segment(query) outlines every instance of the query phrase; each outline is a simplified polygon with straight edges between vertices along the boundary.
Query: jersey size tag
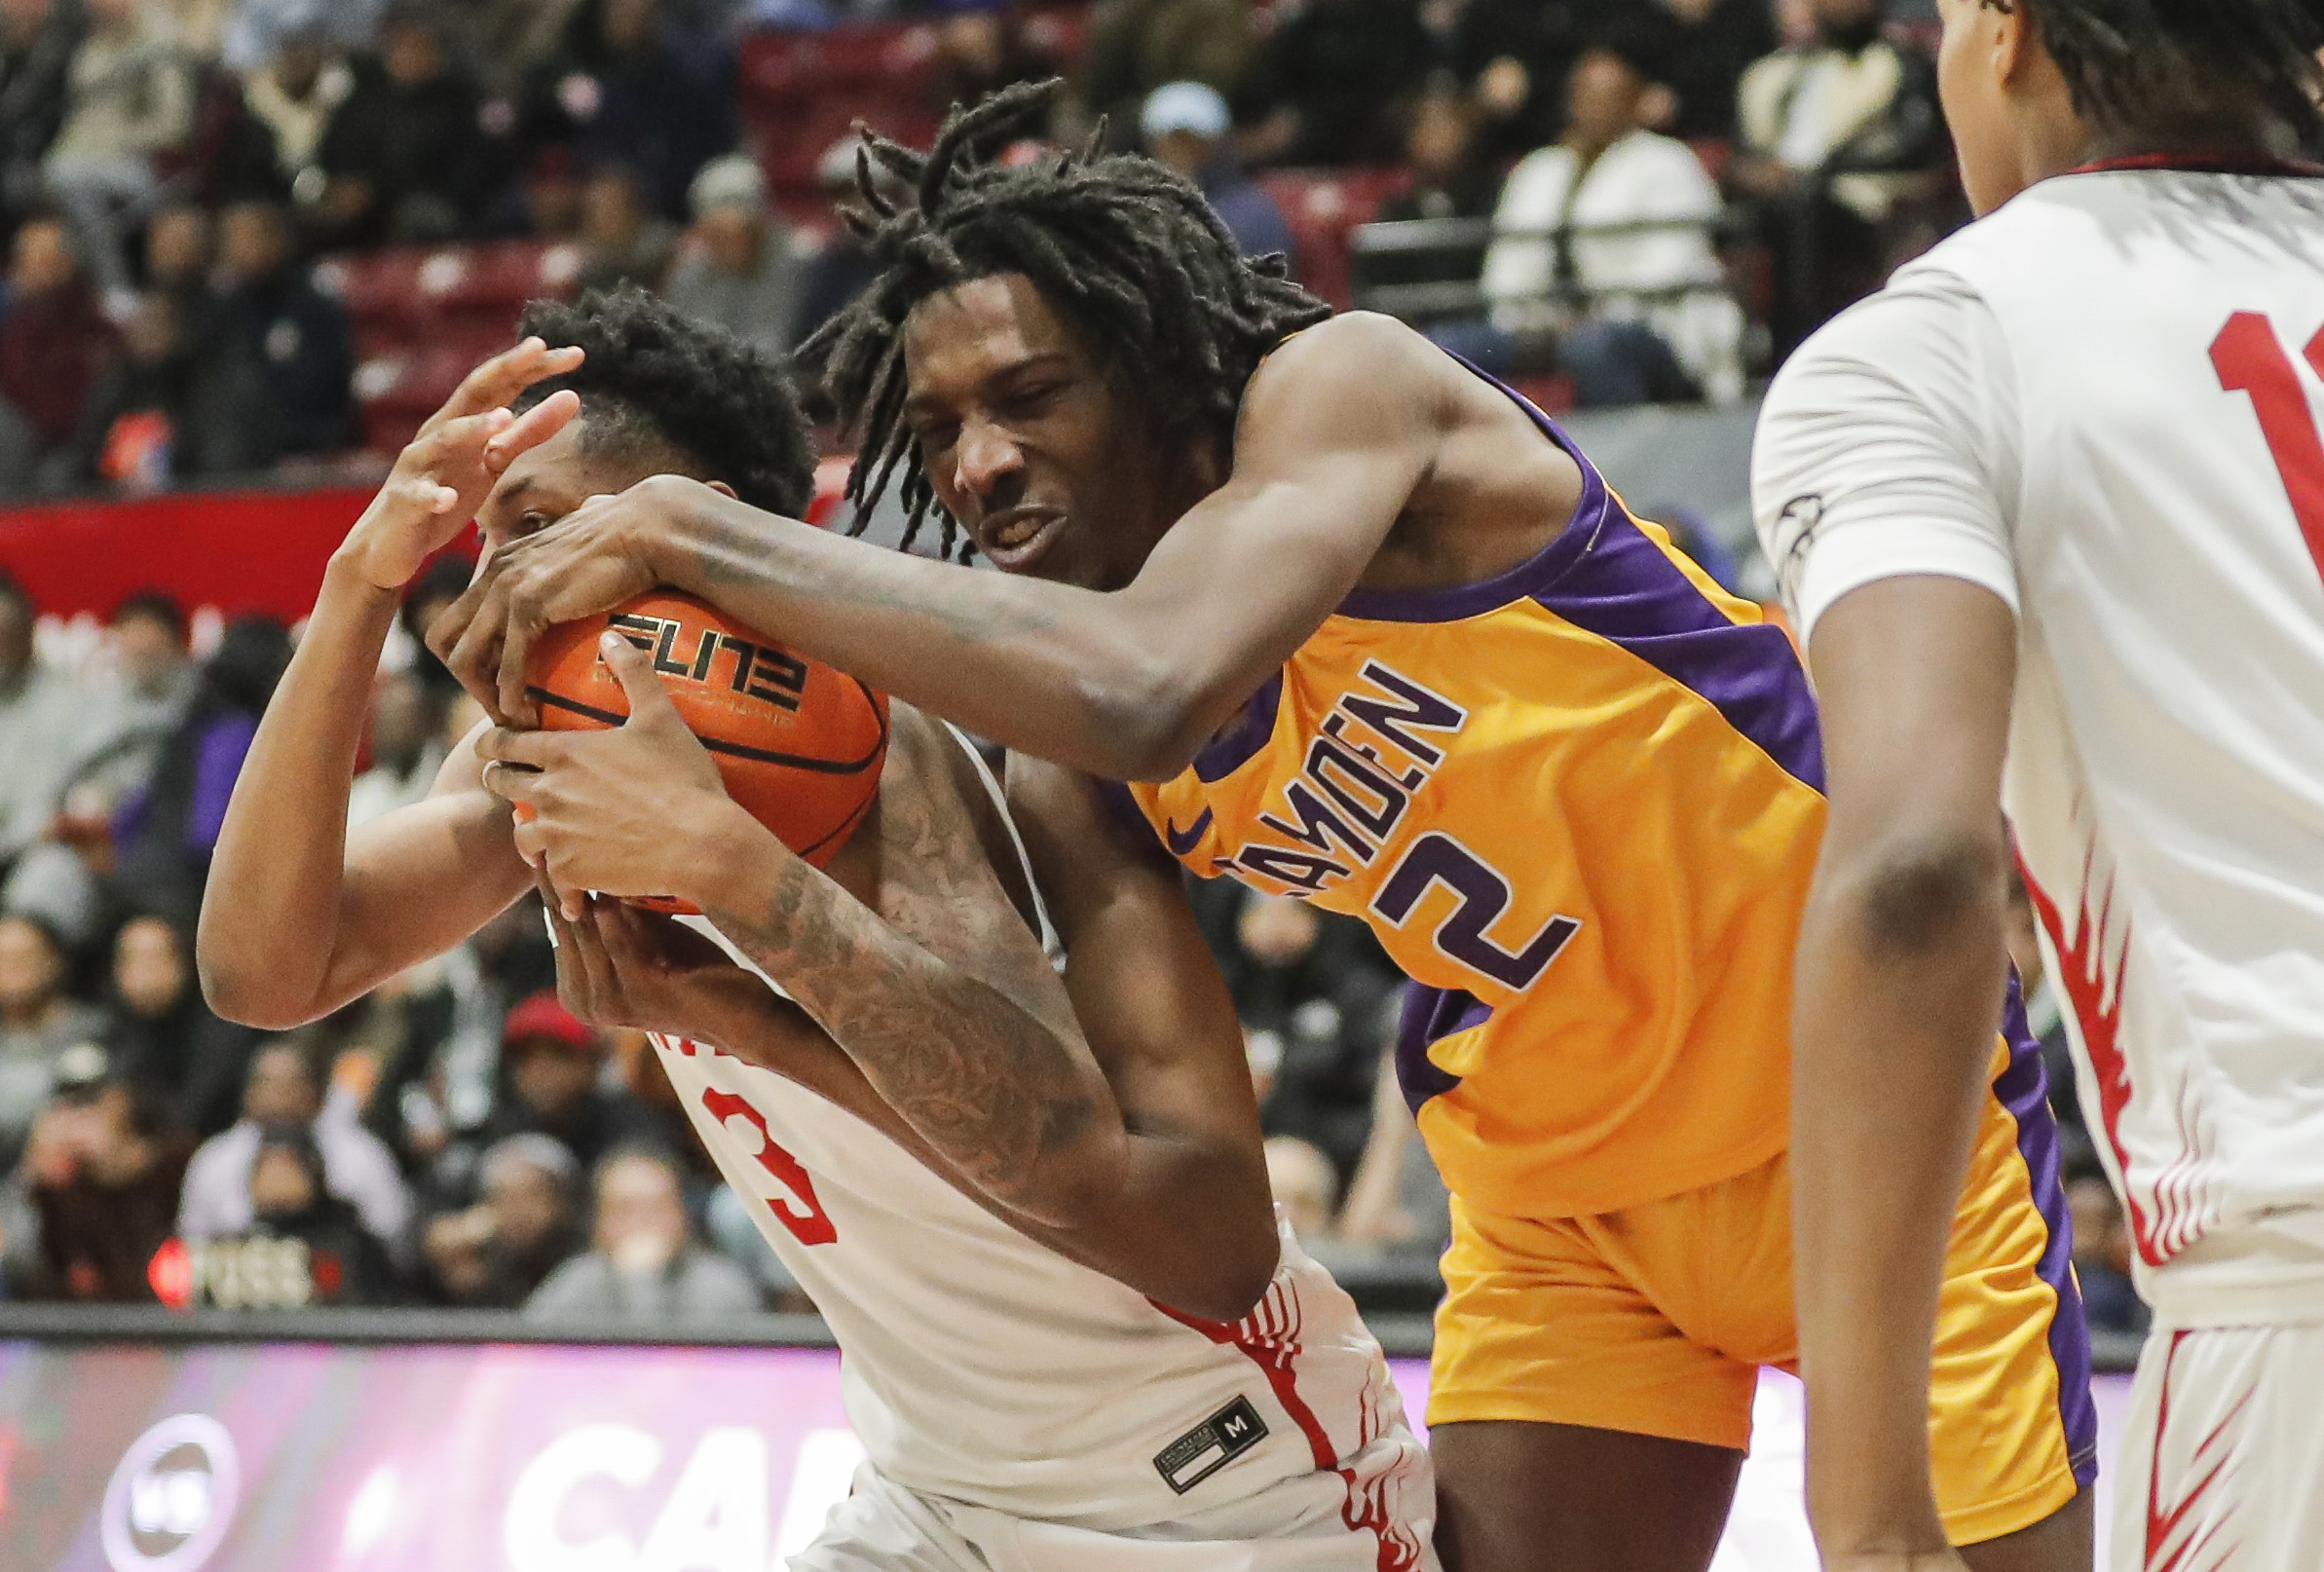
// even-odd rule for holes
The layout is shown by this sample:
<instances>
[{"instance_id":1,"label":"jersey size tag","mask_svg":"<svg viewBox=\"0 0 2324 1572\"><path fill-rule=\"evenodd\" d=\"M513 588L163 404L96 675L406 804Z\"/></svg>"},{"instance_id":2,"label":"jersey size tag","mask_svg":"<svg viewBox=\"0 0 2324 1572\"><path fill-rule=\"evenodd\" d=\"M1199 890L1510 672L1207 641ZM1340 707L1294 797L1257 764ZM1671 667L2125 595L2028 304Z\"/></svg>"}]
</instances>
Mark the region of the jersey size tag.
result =
<instances>
[{"instance_id":1,"label":"jersey size tag","mask_svg":"<svg viewBox=\"0 0 2324 1572\"><path fill-rule=\"evenodd\" d=\"M1152 1459L1158 1472L1175 1492L1181 1495L1264 1439L1269 1431L1249 1399L1240 1397L1166 1447Z\"/></svg>"}]
</instances>

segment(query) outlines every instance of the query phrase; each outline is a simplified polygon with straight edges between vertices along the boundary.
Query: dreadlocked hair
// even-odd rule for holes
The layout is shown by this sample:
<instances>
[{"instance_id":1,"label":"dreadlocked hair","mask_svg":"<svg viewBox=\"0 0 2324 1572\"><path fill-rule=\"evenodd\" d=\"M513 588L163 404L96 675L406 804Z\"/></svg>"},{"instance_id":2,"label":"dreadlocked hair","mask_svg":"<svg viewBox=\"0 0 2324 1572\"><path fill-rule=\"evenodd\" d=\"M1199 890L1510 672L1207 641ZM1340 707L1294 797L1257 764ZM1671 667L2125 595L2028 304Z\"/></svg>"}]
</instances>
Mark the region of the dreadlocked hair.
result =
<instances>
[{"instance_id":1,"label":"dreadlocked hair","mask_svg":"<svg viewBox=\"0 0 2324 1572\"><path fill-rule=\"evenodd\" d=\"M1283 255L1243 259L1232 237L1192 183L1142 156L1101 155L1096 135L1084 148L1002 164L993 155L1043 117L1062 84L1055 80L1010 87L950 114L925 154L865 131L855 169L860 204L842 214L881 271L870 286L801 348L802 358L821 365L825 390L860 445L845 492L856 509L848 531L859 535L892 483L907 516L907 549L931 510L941 513L940 555L967 561L974 545L938 505L902 411L906 396L903 327L914 307L929 296L976 279L1019 272L1104 355L1117 383L1147 398L1159 431L1232 424L1247 381L1286 335L1329 318L1331 308L1291 281Z\"/></svg>"},{"instance_id":2,"label":"dreadlocked hair","mask_svg":"<svg viewBox=\"0 0 2324 1572\"><path fill-rule=\"evenodd\" d=\"M2016 0L2028 10L2035 31L2066 80L2077 112L2101 123L2135 124L2158 97L2184 96L2191 73L2251 92L2297 134L2308 138L2324 122L2324 68L2316 54L2324 45L2324 0Z\"/></svg>"},{"instance_id":3,"label":"dreadlocked hair","mask_svg":"<svg viewBox=\"0 0 2324 1572\"><path fill-rule=\"evenodd\" d=\"M550 348L579 346L585 361L572 373L544 380L526 392L520 409L569 388L581 397L578 437L584 452L653 455L657 448L681 456L697 469L697 478L722 480L752 506L795 517L812 501L816 454L791 381L778 362L721 329L693 320L636 286L614 291L585 293L574 304L536 300L523 311L518 333L539 337Z\"/></svg>"}]
</instances>

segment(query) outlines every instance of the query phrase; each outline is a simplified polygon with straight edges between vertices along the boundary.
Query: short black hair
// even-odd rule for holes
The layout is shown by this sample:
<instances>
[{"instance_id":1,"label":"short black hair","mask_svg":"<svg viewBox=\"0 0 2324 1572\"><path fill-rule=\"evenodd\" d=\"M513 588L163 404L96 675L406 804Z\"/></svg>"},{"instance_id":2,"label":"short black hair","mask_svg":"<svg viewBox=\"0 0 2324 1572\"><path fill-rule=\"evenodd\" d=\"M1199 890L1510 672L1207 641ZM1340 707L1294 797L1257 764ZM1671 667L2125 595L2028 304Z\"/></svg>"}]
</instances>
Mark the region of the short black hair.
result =
<instances>
[{"instance_id":1,"label":"short black hair","mask_svg":"<svg viewBox=\"0 0 2324 1572\"><path fill-rule=\"evenodd\" d=\"M2207 79L2251 93L2299 135L2309 136L2324 123L2324 65L2316 56L2324 45L2324 0L2001 0L2002 5L2024 4L2037 35L2064 77L2078 114L2105 125L2135 126L2158 94L2177 96Z\"/></svg>"},{"instance_id":2,"label":"short black hair","mask_svg":"<svg viewBox=\"0 0 2324 1572\"><path fill-rule=\"evenodd\" d=\"M188 622L183 609L175 596L165 590L153 588L138 591L127 596L115 608L109 622L113 627L131 620L149 620L166 624L180 643L187 637Z\"/></svg>"},{"instance_id":3,"label":"short black hair","mask_svg":"<svg viewBox=\"0 0 2324 1572\"><path fill-rule=\"evenodd\" d=\"M1208 424L1230 429L1250 376L1285 336L1329 318L1331 308L1290 281L1280 253L1249 260L1194 184L1143 156L1098 154L1096 138L1083 150L996 163L993 155L1043 117L1062 84L1054 81L1015 85L950 114L926 154L867 132L857 163L858 206L842 214L882 272L802 349L803 357L821 360L825 389L862 444L846 492L857 507L849 532L859 534L891 480L899 480L909 542L935 502L901 409L906 395L902 347L905 321L920 300L975 279L1013 273L1025 274L1047 302L1078 325L1123 386L1149 399L1159 429ZM916 190L918 200L899 204L882 191L881 172ZM946 517L941 550L950 556L956 525Z\"/></svg>"},{"instance_id":4,"label":"short black hair","mask_svg":"<svg viewBox=\"0 0 2324 1572\"><path fill-rule=\"evenodd\" d=\"M18 608L29 622L37 617L37 609L29 591L13 574L4 569L0 569L0 599Z\"/></svg>"},{"instance_id":5,"label":"short black hair","mask_svg":"<svg viewBox=\"0 0 2324 1572\"><path fill-rule=\"evenodd\" d=\"M582 398L580 439L585 451L631 453L658 444L695 463L702 478L723 481L753 506L795 517L804 512L813 496L816 452L789 377L779 363L721 329L691 319L648 293L631 285L612 292L588 292L572 304L537 300L527 307L519 323L519 335L539 336L550 348L580 346L586 356L577 371L534 385L519 405L526 408L558 391L570 389Z\"/></svg>"}]
</instances>

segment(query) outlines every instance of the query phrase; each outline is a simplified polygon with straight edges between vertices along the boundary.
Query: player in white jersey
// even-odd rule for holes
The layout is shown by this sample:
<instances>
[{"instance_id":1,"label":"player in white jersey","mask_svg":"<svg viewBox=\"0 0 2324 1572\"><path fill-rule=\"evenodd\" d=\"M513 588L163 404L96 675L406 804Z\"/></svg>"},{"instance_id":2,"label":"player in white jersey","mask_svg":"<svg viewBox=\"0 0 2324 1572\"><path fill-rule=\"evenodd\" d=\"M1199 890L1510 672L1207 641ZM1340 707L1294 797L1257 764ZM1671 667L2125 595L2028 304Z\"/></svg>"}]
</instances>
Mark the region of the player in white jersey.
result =
<instances>
[{"instance_id":1,"label":"player in white jersey","mask_svg":"<svg viewBox=\"0 0 2324 1572\"><path fill-rule=\"evenodd\" d=\"M876 807L822 875L731 805L641 655L617 642L606 655L632 692L634 720L618 731L562 738L538 775L503 762L551 738L470 735L423 803L347 832L343 814L367 692L402 582L473 513L492 547L656 470L738 476L769 505L799 506L813 461L781 375L731 341L634 294L530 314L543 335L480 368L411 447L333 562L298 655L255 736L213 863L199 946L206 988L222 1012L278 1029L319 1015L464 938L536 884L533 866L618 893L631 878L699 900L727 943L801 1001L792 1004L699 937L603 898L552 913L562 986L584 1012L655 1029L661 1060L717 1163L834 1328L866 1469L796 1572L1062 1572L1066 1568L1432 1568L1433 1487L1379 1353L1349 1299L1273 1219L1238 1024L1198 934L1155 894L1176 894L1176 871L1116 836L1084 783L1049 766L1012 772L1013 813L962 741L899 704ZM522 842L491 786L538 807ZM1042 941L1054 914L1063 974Z\"/></svg>"},{"instance_id":2,"label":"player in white jersey","mask_svg":"<svg viewBox=\"0 0 2324 1572\"><path fill-rule=\"evenodd\" d=\"M1954 1566L1928 1501L1921 1416L1938 1268L1990 1031L2009 849L2003 802L2079 1053L2081 1100L2134 1228L2139 1286L2156 1311L2120 1468L2112 1560L2117 1572L2324 1567L2324 172L2282 156L2319 129L2324 8L2282 0L1944 0L1940 82L1978 222L1939 245L1798 351L1769 393L1753 465L1757 520L1809 650L1824 714L1830 814L1818 884L1803 928L1796 1022L1799 1301L1810 1400L1810 1507L1828 1566Z\"/></svg>"}]
</instances>

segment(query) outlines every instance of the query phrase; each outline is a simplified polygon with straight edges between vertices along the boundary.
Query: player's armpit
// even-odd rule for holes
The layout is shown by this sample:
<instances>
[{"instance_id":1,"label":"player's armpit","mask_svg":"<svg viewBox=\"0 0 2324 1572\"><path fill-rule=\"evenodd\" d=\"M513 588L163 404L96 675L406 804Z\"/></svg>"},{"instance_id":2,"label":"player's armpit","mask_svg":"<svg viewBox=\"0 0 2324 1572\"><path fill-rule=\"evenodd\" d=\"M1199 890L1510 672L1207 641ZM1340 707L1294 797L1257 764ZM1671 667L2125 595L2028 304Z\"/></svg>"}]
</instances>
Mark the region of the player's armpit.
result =
<instances>
[{"instance_id":1,"label":"player's armpit","mask_svg":"<svg viewBox=\"0 0 2324 1572\"><path fill-rule=\"evenodd\" d=\"M1822 856L1801 930L1794 1027L1794 1164L1798 1304L1803 1365L1809 1387L1809 1504L1821 1550L1835 1563L1858 1552L1943 1551L1945 1543L1930 1488L1926 1422L1933 1329L1944 1259L2005 993L2003 917L2008 848L1998 802L2016 660L2014 616L1998 595L1962 580L1910 576L1875 581L1840 597L1818 623L1810 652L1822 713L1829 807Z\"/></svg>"},{"instance_id":2,"label":"player's armpit","mask_svg":"<svg viewBox=\"0 0 2324 1572\"><path fill-rule=\"evenodd\" d=\"M1264 1162L1256 1104L1233 1001L1195 922L1179 871L1146 837L1143 844L1107 812L1089 778L1052 765L1012 755L1007 785L1011 810L1068 954L1065 979L1076 1017L1133 1137L1121 1180L1068 1252L1138 1287L1143 1281L1182 1285L1176 1292L1145 1290L1173 1307L1230 1321L1245 1313L1265 1291L1278 1266L1279 1245Z\"/></svg>"}]
</instances>

